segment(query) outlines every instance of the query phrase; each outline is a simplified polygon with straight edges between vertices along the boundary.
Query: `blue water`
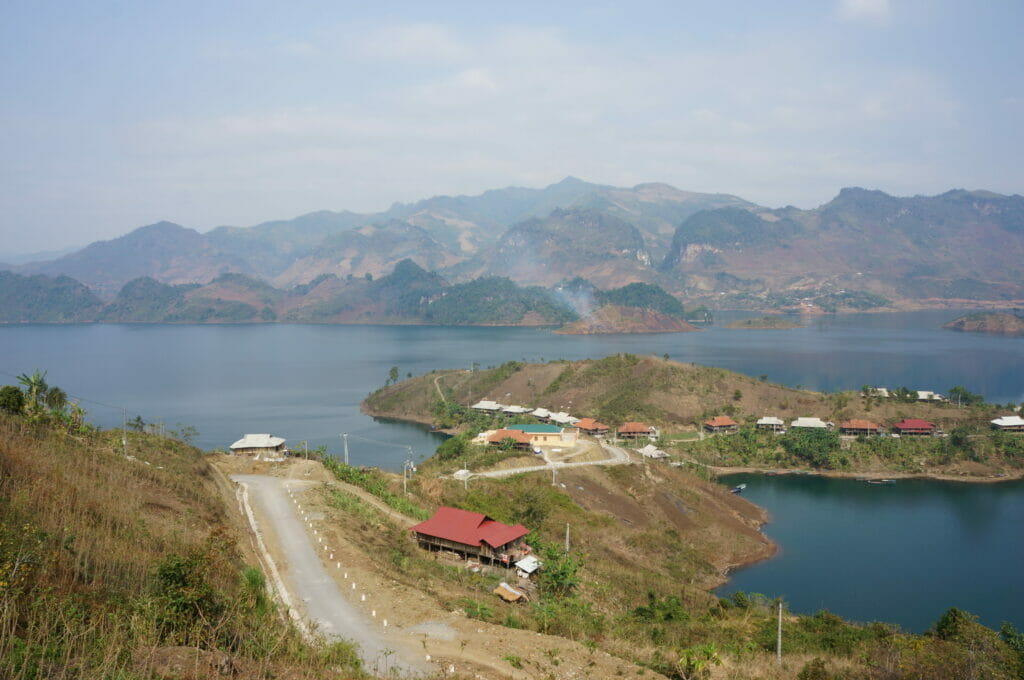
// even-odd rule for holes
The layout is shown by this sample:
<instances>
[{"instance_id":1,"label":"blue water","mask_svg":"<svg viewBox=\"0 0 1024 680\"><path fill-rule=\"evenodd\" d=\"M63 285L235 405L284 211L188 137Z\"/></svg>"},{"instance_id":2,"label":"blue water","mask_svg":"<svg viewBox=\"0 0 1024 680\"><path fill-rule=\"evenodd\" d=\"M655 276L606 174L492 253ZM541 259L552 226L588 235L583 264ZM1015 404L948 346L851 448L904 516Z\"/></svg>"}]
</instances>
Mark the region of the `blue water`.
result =
<instances>
[{"instance_id":1,"label":"blue water","mask_svg":"<svg viewBox=\"0 0 1024 680\"><path fill-rule=\"evenodd\" d=\"M342 432L352 433L351 461L399 469L411 445L417 458L431 454L439 438L413 425L378 423L358 412L359 401L384 383L391 367L416 375L442 368L497 365L505 361L595 358L618 352L670 355L673 359L722 367L794 386L823 390L858 389L865 384L909 387L944 392L958 383L997 402L1024 401L1024 339L947 332L938 326L958 315L957 311L820 317L805 328L787 331L729 330L716 326L697 333L640 335L562 336L537 328L453 328L410 326L243 325L0 325L0 379L39 368L48 371L48 381L83 399L92 419L106 426L120 425L123 412L172 427L182 424L198 428L197 444L208 449L227 446L245 432L270 432L286 438L294 449L301 440L339 452Z\"/></svg>"},{"instance_id":2,"label":"blue water","mask_svg":"<svg viewBox=\"0 0 1024 680\"><path fill-rule=\"evenodd\" d=\"M776 477L744 474L722 477L723 484L746 483L745 498L769 510L771 520L764 530L781 548L771 560L735 572L717 594L726 595L739 590L783 597L792 610L808 614L825 608L852 620L893 622L918 633L929 628L952 605L977 614L983 624L997 628L1004 620L1024 629L1024 481L986 485L928 480L899 480L895 486L869 485L863 482L814 476L782 475Z\"/></svg>"},{"instance_id":3,"label":"blue water","mask_svg":"<svg viewBox=\"0 0 1024 680\"><path fill-rule=\"evenodd\" d=\"M497 365L505 361L595 358L618 352L669 355L674 359L726 368L790 385L822 390L858 389L865 384L945 391L960 384L996 402L1024 402L1024 339L947 332L938 326L958 315L955 311L822 317L801 329L786 331L728 330L717 326L698 333L645 335L559 336L547 329L294 325L0 325L0 382L13 383L15 374L47 369L49 381L82 400L91 420L105 426L120 426L124 411L173 428L185 424L199 429L198 446L225 447L246 432L269 432L286 438L294 450L304 440L340 455L342 433L349 433L351 462L399 470L410 446L416 459L431 455L440 437L416 425L378 422L358 412L361 399L385 382L392 365L404 376L444 368ZM826 607L853 619L893 621L913 630L923 630L948 606L957 605L980 614L990 626L1008 618L1024 629L1024 600L1019 582L1024 568L1024 488L1021 484L973 486L901 481L897 487L870 487L850 481L783 477L751 480L747 497L772 511L773 521L766 530L782 547L779 557L736 574L732 588L784 595L799 612Z\"/></svg>"}]
</instances>

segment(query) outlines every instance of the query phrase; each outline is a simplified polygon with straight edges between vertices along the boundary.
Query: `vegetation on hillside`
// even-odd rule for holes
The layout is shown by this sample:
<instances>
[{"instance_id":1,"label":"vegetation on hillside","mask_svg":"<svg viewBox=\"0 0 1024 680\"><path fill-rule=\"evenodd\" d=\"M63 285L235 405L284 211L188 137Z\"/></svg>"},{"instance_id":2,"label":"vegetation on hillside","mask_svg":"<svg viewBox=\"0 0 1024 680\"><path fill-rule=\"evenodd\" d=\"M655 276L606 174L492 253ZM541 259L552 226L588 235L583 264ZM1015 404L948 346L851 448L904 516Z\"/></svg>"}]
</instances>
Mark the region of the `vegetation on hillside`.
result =
<instances>
[{"instance_id":1,"label":"vegetation on hillside","mask_svg":"<svg viewBox=\"0 0 1024 680\"><path fill-rule=\"evenodd\" d=\"M208 664L247 678L360 677L360 662L348 644L317 645L306 642L268 597L262 573L243 560L240 539L203 453L177 440L128 431L125 445L120 432L100 432L82 419L83 412L60 402L56 388L45 384L45 374L36 371L18 386L5 386L0 417L0 677L13 680L118 678L124 680L147 680L155 668L166 674L170 663ZM13 390L22 394L20 410L17 405Z\"/></svg>"}]
</instances>

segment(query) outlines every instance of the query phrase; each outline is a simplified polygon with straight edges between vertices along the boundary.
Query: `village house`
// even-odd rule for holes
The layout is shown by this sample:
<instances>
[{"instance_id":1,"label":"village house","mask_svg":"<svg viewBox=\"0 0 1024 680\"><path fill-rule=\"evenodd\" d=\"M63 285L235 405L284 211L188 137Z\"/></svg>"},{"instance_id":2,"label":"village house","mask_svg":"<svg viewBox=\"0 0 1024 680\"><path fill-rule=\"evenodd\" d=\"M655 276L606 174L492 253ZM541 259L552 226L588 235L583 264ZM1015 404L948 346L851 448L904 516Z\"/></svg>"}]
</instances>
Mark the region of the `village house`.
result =
<instances>
[{"instance_id":1,"label":"village house","mask_svg":"<svg viewBox=\"0 0 1024 680\"><path fill-rule=\"evenodd\" d=\"M634 439L651 437L654 432L654 428L644 423L628 421L617 429L617 436L622 439Z\"/></svg>"},{"instance_id":2,"label":"village house","mask_svg":"<svg viewBox=\"0 0 1024 680\"><path fill-rule=\"evenodd\" d=\"M845 421L840 424L840 433L846 435L877 435L881 429L879 425L871 421L862 419L853 419Z\"/></svg>"},{"instance_id":3,"label":"village house","mask_svg":"<svg viewBox=\"0 0 1024 680\"><path fill-rule=\"evenodd\" d=\"M551 415L550 411L546 409L542 408L538 408L533 411L529 414L531 415L539 420L546 420L550 419Z\"/></svg>"},{"instance_id":4,"label":"village house","mask_svg":"<svg viewBox=\"0 0 1024 680\"><path fill-rule=\"evenodd\" d=\"M431 518L409 528L415 535L421 548L434 551L449 550L468 557L508 567L530 554L533 550L523 541L529 530L521 524L510 526L494 520L483 514L444 506L439 508Z\"/></svg>"},{"instance_id":5,"label":"village house","mask_svg":"<svg viewBox=\"0 0 1024 680\"><path fill-rule=\"evenodd\" d=\"M728 416L717 416L711 419L707 420L703 423L705 431L712 433L734 433L738 431L739 426L737 422Z\"/></svg>"},{"instance_id":6,"label":"village house","mask_svg":"<svg viewBox=\"0 0 1024 680\"><path fill-rule=\"evenodd\" d=\"M577 442L579 431L575 428L563 428L556 425L544 424L526 424L524 425L509 425L507 429L519 431L530 435L532 445L573 445Z\"/></svg>"},{"instance_id":7,"label":"village house","mask_svg":"<svg viewBox=\"0 0 1024 680\"><path fill-rule=\"evenodd\" d=\"M785 426L784 421L776 417L766 416L759 419L756 423L756 428L760 430L767 430L776 433L781 433L785 432Z\"/></svg>"},{"instance_id":8,"label":"village house","mask_svg":"<svg viewBox=\"0 0 1024 680\"><path fill-rule=\"evenodd\" d=\"M532 443L533 439L531 435L523 431L512 429L500 429L486 434L486 441L489 445L496 446L503 446L507 439L513 441L513 448L524 449L528 450L532 448Z\"/></svg>"},{"instance_id":9,"label":"village house","mask_svg":"<svg viewBox=\"0 0 1024 680\"><path fill-rule=\"evenodd\" d=\"M284 445L286 440L269 434L247 434L229 446L233 454L261 456L282 456L288 453Z\"/></svg>"},{"instance_id":10,"label":"village house","mask_svg":"<svg viewBox=\"0 0 1024 680\"><path fill-rule=\"evenodd\" d=\"M1008 415L990 421L995 428L1006 432L1024 432L1024 418L1018 415Z\"/></svg>"},{"instance_id":11,"label":"village house","mask_svg":"<svg viewBox=\"0 0 1024 680\"><path fill-rule=\"evenodd\" d=\"M791 428L824 429L830 429L834 424L826 422L816 417L799 417L792 421L790 425Z\"/></svg>"},{"instance_id":12,"label":"village house","mask_svg":"<svg viewBox=\"0 0 1024 680\"><path fill-rule=\"evenodd\" d=\"M598 436L607 434L610 428L606 425L592 418L581 418L576 425L584 433L594 436Z\"/></svg>"},{"instance_id":13,"label":"village house","mask_svg":"<svg viewBox=\"0 0 1024 680\"><path fill-rule=\"evenodd\" d=\"M894 434L919 436L926 435L933 435L936 430L936 425L932 422L921 419L905 419L891 426L891 430Z\"/></svg>"},{"instance_id":14,"label":"village house","mask_svg":"<svg viewBox=\"0 0 1024 680\"><path fill-rule=\"evenodd\" d=\"M529 413L531 409L529 408L518 405L509 405L502 408L503 413L514 415L519 415Z\"/></svg>"},{"instance_id":15,"label":"village house","mask_svg":"<svg viewBox=\"0 0 1024 680\"><path fill-rule=\"evenodd\" d=\"M920 402L937 402L944 401L944 397L940 394L929 391L921 390L916 390L916 399Z\"/></svg>"},{"instance_id":16,"label":"village house","mask_svg":"<svg viewBox=\"0 0 1024 680\"><path fill-rule=\"evenodd\" d=\"M471 406L472 409L477 410L491 412L501 411L505 406L494 401L486 400L482 400Z\"/></svg>"}]
</instances>

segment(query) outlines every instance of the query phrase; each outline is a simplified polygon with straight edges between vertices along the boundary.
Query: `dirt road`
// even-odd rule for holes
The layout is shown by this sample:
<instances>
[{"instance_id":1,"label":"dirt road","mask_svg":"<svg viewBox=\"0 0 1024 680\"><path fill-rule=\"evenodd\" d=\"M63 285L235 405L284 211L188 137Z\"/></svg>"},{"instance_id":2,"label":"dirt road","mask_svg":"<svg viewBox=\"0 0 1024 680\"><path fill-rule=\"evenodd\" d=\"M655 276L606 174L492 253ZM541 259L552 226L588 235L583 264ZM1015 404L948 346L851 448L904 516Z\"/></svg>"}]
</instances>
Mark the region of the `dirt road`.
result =
<instances>
[{"instance_id":1,"label":"dirt road","mask_svg":"<svg viewBox=\"0 0 1024 680\"><path fill-rule=\"evenodd\" d=\"M601 441L600 445L610 457L606 459L597 461L565 462L551 461L545 453L545 460L550 461L543 465L504 469L475 473L472 477L489 477L493 478L506 477L518 474L554 469L561 470L572 468L599 465L606 466L627 464L631 463L628 453L622 448Z\"/></svg>"},{"instance_id":2,"label":"dirt road","mask_svg":"<svg viewBox=\"0 0 1024 680\"><path fill-rule=\"evenodd\" d=\"M258 526L260 532L271 532L285 564L278 563L271 571L279 575L281 581L274 586L287 591L282 597L283 601L297 610L301 619L311 624L313 629L328 639L335 637L348 639L358 643L366 667L372 672L383 675L393 670L408 675L425 674L435 670L395 629L387 630L380 620L370 619L343 595L336 582L329 574L288 492L289 480L263 475L232 475L232 479L242 486L254 511L253 515L266 526Z\"/></svg>"}]
</instances>

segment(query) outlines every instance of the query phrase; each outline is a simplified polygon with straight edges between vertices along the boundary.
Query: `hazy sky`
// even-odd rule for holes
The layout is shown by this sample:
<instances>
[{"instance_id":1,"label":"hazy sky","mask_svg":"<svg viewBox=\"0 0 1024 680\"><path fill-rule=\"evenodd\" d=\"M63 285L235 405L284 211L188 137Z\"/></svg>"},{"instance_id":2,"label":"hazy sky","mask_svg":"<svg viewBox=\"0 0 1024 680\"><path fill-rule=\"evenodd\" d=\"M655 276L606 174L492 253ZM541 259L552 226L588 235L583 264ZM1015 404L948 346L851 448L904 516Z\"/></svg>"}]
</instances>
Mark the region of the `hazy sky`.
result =
<instances>
[{"instance_id":1,"label":"hazy sky","mask_svg":"<svg viewBox=\"0 0 1024 680\"><path fill-rule=\"evenodd\" d=\"M732 193L769 206L813 207L830 199L843 186L860 185L899 194L935 194L957 186L1020 194L1024 180L1022 155L1024 2L1016 1L873 0L563 3L472 3L134 1L59 2L3 0L0 14L0 253L55 249L118 235L163 218L205 231L221 224L246 225L322 209L373 211L436 194L470 194L507 185L544 186L568 175L619 186L659 180L683 189Z\"/></svg>"}]
</instances>

